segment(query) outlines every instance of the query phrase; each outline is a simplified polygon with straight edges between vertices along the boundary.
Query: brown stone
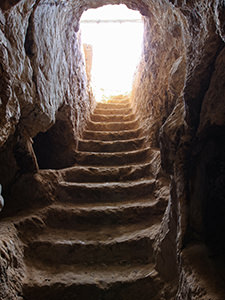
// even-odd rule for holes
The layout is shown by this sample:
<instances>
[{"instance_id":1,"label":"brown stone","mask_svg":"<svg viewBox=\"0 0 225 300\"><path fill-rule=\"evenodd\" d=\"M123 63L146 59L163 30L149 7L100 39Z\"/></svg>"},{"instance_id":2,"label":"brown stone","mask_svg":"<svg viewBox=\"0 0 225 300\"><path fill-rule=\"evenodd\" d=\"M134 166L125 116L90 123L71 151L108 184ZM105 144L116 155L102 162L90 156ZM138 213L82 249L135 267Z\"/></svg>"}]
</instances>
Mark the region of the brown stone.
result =
<instances>
[{"instance_id":1,"label":"brown stone","mask_svg":"<svg viewBox=\"0 0 225 300\"><path fill-rule=\"evenodd\" d=\"M5 205L1 212L0 273L0 296L2 300L45 299L92 299L167 300L204 299L223 300L225 296L224 288L225 172L225 142L224 70L225 12L224 1L142 0L37 1L31 0L1 0L0 7L0 178ZM131 99L116 97L96 107L90 85L90 68L86 71L80 40L79 20L84 10L110 4L126 4L129 8L139 10L143 17L144 26L143 53L135 75Z\"/></svg>"}]
</instances>

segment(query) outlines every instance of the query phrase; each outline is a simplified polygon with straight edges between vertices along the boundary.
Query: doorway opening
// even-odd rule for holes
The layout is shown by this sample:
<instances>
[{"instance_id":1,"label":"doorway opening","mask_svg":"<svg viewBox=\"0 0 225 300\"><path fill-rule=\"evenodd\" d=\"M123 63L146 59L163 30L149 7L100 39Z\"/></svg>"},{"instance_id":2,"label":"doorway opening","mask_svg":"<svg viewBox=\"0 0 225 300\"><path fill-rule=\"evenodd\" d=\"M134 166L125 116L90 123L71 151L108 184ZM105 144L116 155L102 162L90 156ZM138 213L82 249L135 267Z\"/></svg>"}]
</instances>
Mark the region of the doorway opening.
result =
<instances>
[{"instance_id":1,"label":"doorway opening","mask_svg":"<svg viewBox=\"0 0 225 300\"><path fill-rule=\"evenodd\" d=\"M86 70L97 102L106 100L112 96L123 95L129 95L132 89L133 77L141 56L144 28L141 14L137 11L129 9L124 5L106 5L96 9L90 9L83 13L80 24L82 41L86 58Z\"/></svg>"}]
</instances>

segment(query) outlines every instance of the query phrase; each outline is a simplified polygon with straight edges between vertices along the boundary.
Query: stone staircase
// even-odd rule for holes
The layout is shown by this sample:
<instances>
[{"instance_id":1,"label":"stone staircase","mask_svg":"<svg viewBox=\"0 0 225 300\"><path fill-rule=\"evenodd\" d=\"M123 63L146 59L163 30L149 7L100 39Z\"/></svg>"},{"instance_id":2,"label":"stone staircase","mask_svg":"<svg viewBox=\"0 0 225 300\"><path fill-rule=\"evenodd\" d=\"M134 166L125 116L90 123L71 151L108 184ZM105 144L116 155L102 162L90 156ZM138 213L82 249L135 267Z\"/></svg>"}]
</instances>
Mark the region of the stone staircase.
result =
<instances>
[{"instance_id":1,"label":"stone staircase","mask_svg":"<svg viewBox=\"0 0 225 300\"><path fill-rule=\"evenodd\" d=\"M79 143L76 152L76 165L70 168L56 171L52 170L42 170L42 176L53 174L57 179L55 190L56 199L52 204L41 209L34 214L24 218L16 225L24 244L24 255L26 263L26 276L23 286L23 299L30 300L78 300L137 300L164 299L161 293L162 285L157 272L154 268L153 252L155 239L160 229L160 223L167 204L168 192L167 180L160 176L157 172L159 164L159 150L146 147L145 139L142 135L141 125L132 110L129 100L114 99L106 103L99 103L96 108Z\"/></svg>"}]
</instances>

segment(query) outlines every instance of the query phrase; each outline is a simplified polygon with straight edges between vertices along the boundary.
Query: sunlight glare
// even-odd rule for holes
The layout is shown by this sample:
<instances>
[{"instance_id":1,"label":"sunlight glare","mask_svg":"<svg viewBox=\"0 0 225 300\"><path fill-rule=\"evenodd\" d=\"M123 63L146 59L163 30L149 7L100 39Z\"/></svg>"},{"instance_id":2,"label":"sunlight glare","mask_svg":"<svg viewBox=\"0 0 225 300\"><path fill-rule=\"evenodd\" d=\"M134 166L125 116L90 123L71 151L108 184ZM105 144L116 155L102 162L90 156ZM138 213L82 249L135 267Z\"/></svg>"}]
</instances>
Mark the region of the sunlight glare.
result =
<instances>
[{"instance_id":1,"label":"sunlight glare","mask_svg":"<svg viewBox=\"0 0 225 300\"><path fill-rule=\"evenodd\" d=\"M132 87L133 75L140 58L142 48L143 30L143 25L140 13L129 9L124 5L109 5L96 9L90 9L83 14L81 20L81 25L82 43L91 44L93 48L92 75L92 87L97 100L101 101L103 99L114 95L125 94L129 94ZM84 22L88 20L107 20L108 22L98 23ZM136 20L136 22L109 22L109 20Z\"/></svg>"}]
</instances>

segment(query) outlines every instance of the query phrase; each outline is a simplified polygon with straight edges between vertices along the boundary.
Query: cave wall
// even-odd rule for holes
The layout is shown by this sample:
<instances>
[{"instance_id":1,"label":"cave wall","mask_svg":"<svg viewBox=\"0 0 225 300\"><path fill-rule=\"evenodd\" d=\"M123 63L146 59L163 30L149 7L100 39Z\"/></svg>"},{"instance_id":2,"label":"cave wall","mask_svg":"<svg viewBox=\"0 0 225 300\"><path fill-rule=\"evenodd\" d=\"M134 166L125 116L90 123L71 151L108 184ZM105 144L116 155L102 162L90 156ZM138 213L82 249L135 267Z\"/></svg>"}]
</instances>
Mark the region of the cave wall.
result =
<instances>
[{"instance_id":1,"label":"cave wall","mask_svg":"<svg viewBox=\"0 0 225 300\"><path fill-rule=\"evenodd\" d=\"M135 76L132 97L137 109L141 109L141 116L145 123L144 127L149 138L149 145L160 147L161 155L161 165L164 172L171 176L171 197L162 224L161 233L156 244L156 260L161 276L168 280L175 281L178 288L176 299L224 299L224 291L219 282L224 271L218 271L218 264L224 264L224 241L222 231L224 231L224 143L224 100L225 90L224 81L224 43L225 5L223 1L169 1L156 1L151 7L149 17L145 17L145 32L143 50L141 62Z\"/></svg>"},{"instance_id":2,"label":"cave wall","mask_svg":"<svg viewBox=\"0 0 225 300\"><path fill-rule=\"evenodd\" d=\"M175 4L183 15L187 25L184 37L186 50L186 73L183 92L181 96L184 104L183 115L183 121L179 112L179 104L175 106L174 110L160 130L160 139L162 158L162 166L173 178L171 188L174 192L170 202L171 206L165 223L166 229L171 222L177 223L176 236L179 277L179 287L177 293L177 299L224 299L224 289L220 282L224 272L217 266L225 261L221 251L224 247L224 240L221 232L224 228L224 200L224 172L223 168L224 162L223 148L224 132L224 88L224 36L220 33L224 32L224 3L220 1L176 1ZM162 236L165 244L170 245L173 230L169 230L167 235ZM214 243L214 250L209 249ZM159 248L162 252L163 247Z\"/></svg>"},{"instance_id":3,"label":"cave wall","mask_svg":"<svg viewBox=\"0 0 225 300\"><path fill-rule=\"evenodd\" d=\"M139 10L144 15L145 31L142 58L135 76L132 98L136 106L140 111L149 145L160 147L162 169L171 179L171 197L162 224L162 229L155 246L155 254L158 271L167 282L173 282L176 292L176 299L205 299L222 300L221 288L213 280L215 270L214 261L209 259L208 251L218 259L224 261L224 242L223 233L225 229L224 218L225 163L224 150L225 107L224 103L225 89L225 54L224 50L225 32L225 5L223 0L186 1L182 0L132 1L128 0L44 1L20 0L22 1L2 1L0 5L0 65L1 82L0 125L0 181L5 189L17 173L36 172L38 167L32 148L32 138L34 138L34 146L41 167L61 167L71 164L73 160L73 150L76 146L76 142L94 105L86 78L79 40L79 18L84 10L107 4L126 4L130 8ZM46 142L47 150L43 151ZM198 262L203 261L204 267ZM25 184L25 178L20 182ZM47 157L45 162L42 157Z\"/></svg>"},{"instance_id":4,"label":"cave wall","mask_svg":"<svg viewBox=\"0 0 225 300\"><path fill-rule=\"evenodd\" d=\"M2 1L0 7L1 23L1 42L0 46L1 58L1 73L2 83L1 87L0 126L0 141L1 149L0 162L3 167L0 172L0 181L3 185L3 191L14 179L15 175L21 168L25 170L26 166L21 166L21 162L17 161L15 152L24 150L24 157L34 156L33 151L29 153L29 149L33 147L31 138L35 138L35 148L37 159L42 168L50 167L55 168L65 166L74 162L74 150L77 144L77 139L80 135L94 106L94 102L89 84L87 80L81 46L78 22L80 13L68 3L53 1ZM48 160L48 165L44 163L41 157L43 151ZM58 132L55 137L53 132ZM32 147L27 147L28 142ZM42 149L46 146L46 152Z\"/></svg>"},{"instance_id":5,"label":"cave wall","mask_svg":"<svg viewBox=\"0 0 225 300\"><path fill-rule=\"evenodd\" d=\"M183 89L186 69L186 51L184 41L184 33L186 29L186 24L182 14L172 6L169 2L163 1L159 1L153 2L149 1L148 12L144 19L144 34L142 55L140 63L134 77L134 81L132 93L132 99L135 104L136 108L140 113L146 134L149 138L148 141L151 146L159 147L159 132L161 127L172 111L178 101Z\"/></svg>"}]
</instances>

